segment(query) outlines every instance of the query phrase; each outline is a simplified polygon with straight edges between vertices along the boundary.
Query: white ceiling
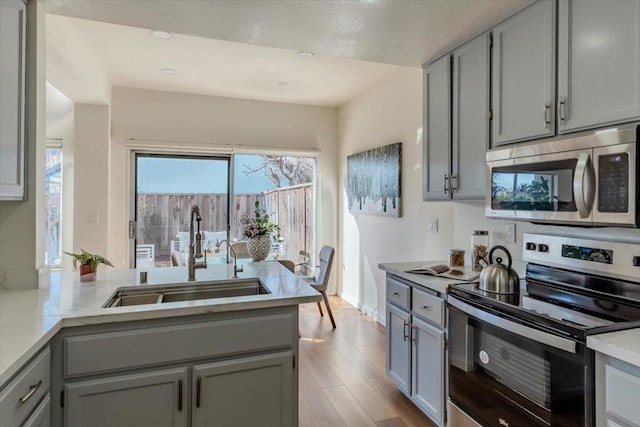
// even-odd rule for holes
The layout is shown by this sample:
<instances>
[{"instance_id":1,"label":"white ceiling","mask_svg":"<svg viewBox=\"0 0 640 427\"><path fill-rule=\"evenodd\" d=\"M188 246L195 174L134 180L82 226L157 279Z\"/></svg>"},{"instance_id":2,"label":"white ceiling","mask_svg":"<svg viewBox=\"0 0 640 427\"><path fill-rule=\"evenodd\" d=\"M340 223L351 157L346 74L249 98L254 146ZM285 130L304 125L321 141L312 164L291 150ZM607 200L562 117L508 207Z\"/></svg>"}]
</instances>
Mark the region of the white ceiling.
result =
<instances>
[{"instance_id":1,"label":"white ceiling","mask_svg":"<svg viewBox=\"0 0 640 427\"><path fill-rule=\"evenodd\" d=\"M186 0L43 0L47 12L48 74L55 78L54 84L77 102L87 102L92 86L98 86L97 68L101 68L109 84L163 90L316 105L338 106L372 86L400 66L417 67L447 48L529 3L532 0L327 0L255 1L233 0L200 1ZM151 36L148 29L159 29L174 33L172 38L164 41ZM317 53L312 60L299 60L294 54L299 49ZM76 65L78 49L91 58L84 67ZM160 68L175 68L179 73L174 76L161 75ZM285 89L275 85L280 80L290 83Z\"/></svg>"}]
</instances>

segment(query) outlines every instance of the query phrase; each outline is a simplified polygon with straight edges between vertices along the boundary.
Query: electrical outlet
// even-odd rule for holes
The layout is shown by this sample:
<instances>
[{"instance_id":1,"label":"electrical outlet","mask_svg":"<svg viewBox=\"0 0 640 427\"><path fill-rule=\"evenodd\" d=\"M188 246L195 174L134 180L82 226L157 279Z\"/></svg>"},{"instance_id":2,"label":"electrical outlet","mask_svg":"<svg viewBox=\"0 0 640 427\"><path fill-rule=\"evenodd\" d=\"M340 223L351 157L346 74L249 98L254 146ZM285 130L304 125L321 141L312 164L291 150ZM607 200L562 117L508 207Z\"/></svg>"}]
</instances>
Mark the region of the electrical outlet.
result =
<instances>
[{"instance_id":1,"label":"electrical outlet","mask_svg":"<svg viewBox=\"0 0 640 427\"><path fill-rule=\"evenodd\" d=\"M437 233L438 231L438 219L433 219L429 221L428 226L428 231L431 233Z\"/></svg>"},{"instance_id":2,"label":"electrical outlet","mask_svg":"<svg viewBox=\"0 0 640 427\"><path fill-rule=\"evenodd\" d=\"M514 223L507 223L505 227L505 233L506 241L511 243L515 243L516 241L516 224Z\"/></svg>"}]
</instances>

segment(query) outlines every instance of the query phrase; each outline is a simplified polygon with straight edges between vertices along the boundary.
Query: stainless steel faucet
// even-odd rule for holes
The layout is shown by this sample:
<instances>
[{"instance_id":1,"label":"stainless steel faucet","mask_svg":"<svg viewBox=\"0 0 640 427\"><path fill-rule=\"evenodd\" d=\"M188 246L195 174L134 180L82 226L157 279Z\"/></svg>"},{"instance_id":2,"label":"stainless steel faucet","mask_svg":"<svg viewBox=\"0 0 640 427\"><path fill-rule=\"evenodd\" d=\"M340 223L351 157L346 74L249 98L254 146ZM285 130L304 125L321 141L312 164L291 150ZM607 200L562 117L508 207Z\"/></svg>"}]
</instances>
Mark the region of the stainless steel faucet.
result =
<instances>
[{"instance_id":1,"label":"stainless steel faucet","mask_svg":"<svg viewBox=\"0 0 640 427\"><path fill-rule=\"evenodd\" d=\"M202 236L200 230L200 224L202 219L200 213L199 206L195 205L191 209L190 219L189 242L189 253L187 262L188 264L188 281L195 281L195 269L207 268L206 255L206 250L204 256L204 261L196 261L196 259L203 257L202 250ZM194 234L194 219L197 224L197 230Z\"/></svg>"},{"instance_id":2,"label":"stainless steel faucet","mask_svg":"<svg viewBox=\"0 0 640 427\"><path fill-rule=\"evenodd\" d=\"M233 278L237 279L238 278L237 273L239 272L243 272L243 266L238 267L237 264L237 255L235 251L230 243L227 239L223 239L223 240L216 243L216 253L219 253L222 243L226 243L229 250L232 254L234 262L234 266L233 268L234 274Z\"/></svg>"}]
</instances>

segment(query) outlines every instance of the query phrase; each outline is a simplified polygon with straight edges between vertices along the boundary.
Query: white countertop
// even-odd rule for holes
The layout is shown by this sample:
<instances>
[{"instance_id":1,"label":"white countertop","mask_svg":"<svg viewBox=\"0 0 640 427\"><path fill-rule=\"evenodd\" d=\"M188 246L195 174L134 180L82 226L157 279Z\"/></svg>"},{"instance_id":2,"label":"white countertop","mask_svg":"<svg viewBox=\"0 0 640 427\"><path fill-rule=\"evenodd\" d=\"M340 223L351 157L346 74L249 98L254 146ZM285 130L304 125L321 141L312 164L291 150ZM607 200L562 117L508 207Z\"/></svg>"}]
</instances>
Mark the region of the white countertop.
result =
<instances>
[{"instance_id":1,"label":"white countertop","mask_svg":"<svg viewBox=\"0 0 640 427\"><path fill-rule=\"evenodd\" d=\"M245 263L243 272L238 274L240 278L258 277L272 293L268 294L110 308L100 308L119 287L152 286L156 284L186 283L187 273L186 267L153 268L120 270L108 269L99 269L96 282L80 283L78 273L52 273L49 287L29 290L0 290L0 386L6 381L63 327L168 317L292 305L321 300L320 294L276 262ZM196 284L200 281L230 279L233 275L233 265L210 265L205 269L196 270ZM138 283L139 271L148 271L148 283L142 285Z\"/></svg>"},{"instance_id":2,"label":"white countertop","mask_svg":"<svg viewBox=\"0 0 640 427\"><path fill-rule=\"evenodd\" d=\"M381 263L377 266L382 270L420 285L446 295L449 285L459 283L468 283L468 281L462 281L453 279L421 274L406 273L406 271L426 265L445 264L449 263L446 261L439 261L434 261L405 262L395 263ZM471 267L466 265L463 269L466 273L471 273Z\"/></svg>"},{"instance_id":3,"label":"white countertop","mask_svg":"<svg viewBox=\"0 0 640 427\"><path fill-rule=\"evenodd\" d=\"M606 355L623 361L638 367L640 367L640 328L614 332L597 335L587 337L587 346L592 349Z\"/></svg>"}]
</instances>

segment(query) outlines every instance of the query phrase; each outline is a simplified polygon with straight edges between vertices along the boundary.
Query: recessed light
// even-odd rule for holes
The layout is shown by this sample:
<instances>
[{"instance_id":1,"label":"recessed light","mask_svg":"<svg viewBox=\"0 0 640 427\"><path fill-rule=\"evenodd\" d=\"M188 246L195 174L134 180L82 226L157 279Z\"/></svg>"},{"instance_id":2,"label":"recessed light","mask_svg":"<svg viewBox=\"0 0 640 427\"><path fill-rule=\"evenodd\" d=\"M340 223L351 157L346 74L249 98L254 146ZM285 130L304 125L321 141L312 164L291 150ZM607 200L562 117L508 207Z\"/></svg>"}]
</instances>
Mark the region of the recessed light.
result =
<instances>
[{"instance_id":1,"label":"recessed light","mask_svg":"<svg viewBox=\"0 0 640 427\"><path fill-rule=\"evenodd\" d=\"M161 39L168 39L171 37L171 33L165 31L159 30L152 30L151 33L154 36Z\"/></svg>"},{"instance_id":2,"label":"recessed light","mask_svg":"<svg viewBox=\"0 0 640 427\"><path fill-rule=\"evenodd\" d=\"M276 86L282 88L288 87L289 86L289 82L285 81L278 81L277 83L276 81Z\"/></svg>"},{"instance_id":3,"label":"recessed light","mask_svg":"<svg viewBox=\"0 0 640 427\"><path fill-rule=\"evenodd\" d=\"M313 52L307 51L299 51L295 54L297 58L302 59L310 59L314 58L315 54Z\"/></svg>"},{"instance_id":4,"label":"recessed light","mask_svg":"<svg viewBox=\"0 0 640 427\"><path fill-rule=\"evenodd\" d=\"M160 72L165 75L175 75L177 74L177 70L170 68L164 68L160 69Z\"/></svg>"}]
</instances>

